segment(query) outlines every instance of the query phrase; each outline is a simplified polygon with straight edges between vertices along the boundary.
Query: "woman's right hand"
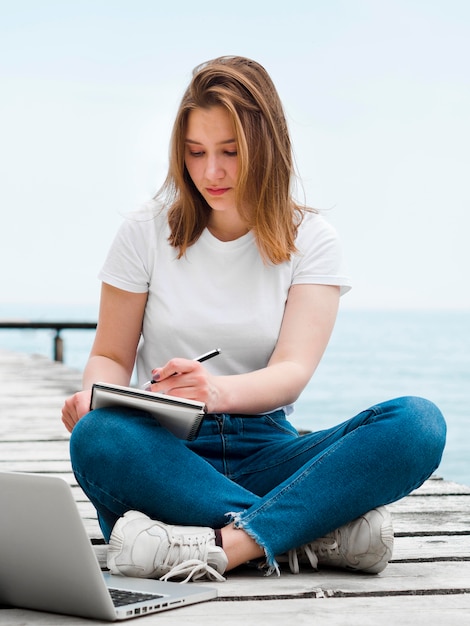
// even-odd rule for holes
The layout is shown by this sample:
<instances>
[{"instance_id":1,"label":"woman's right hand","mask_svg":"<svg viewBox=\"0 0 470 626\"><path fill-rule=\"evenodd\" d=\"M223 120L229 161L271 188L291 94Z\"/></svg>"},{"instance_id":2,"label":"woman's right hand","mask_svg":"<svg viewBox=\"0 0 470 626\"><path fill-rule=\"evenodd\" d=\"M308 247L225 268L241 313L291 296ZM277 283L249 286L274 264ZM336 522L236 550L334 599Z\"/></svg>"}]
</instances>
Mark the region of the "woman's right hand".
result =
<instances>
[{"instance_id":1,"label":"woman's right hand","mask_svg":"<svg viewBox=\"0 0 470 626\"><path fill-rule=\"evenodd\" d=\"M127 292L103 283L101 297L99 318L95 338L89 358L83 374L83 386L88 390L77 392L65 401L62 411L62 420L69 433L73 430L74 426L84 415L90 411L91 387L96 381L110 382L127 386L131 377L135 361L137 347L140 339L143 317L147 299L147 293L135 293Z\"/></svg>"},{"instance_id":2,"label":"woman's right hand","mask_svg":"<svg viewBox=\"0 0 470 626\"><path fill-rule=\"evenodd\" d=\"M90 411L91 390L85 390L75 393L72 397L67 398L62 409L62 421L69 432L72 432L75 425L84 415Z\"/></svg>"}]
</instances>

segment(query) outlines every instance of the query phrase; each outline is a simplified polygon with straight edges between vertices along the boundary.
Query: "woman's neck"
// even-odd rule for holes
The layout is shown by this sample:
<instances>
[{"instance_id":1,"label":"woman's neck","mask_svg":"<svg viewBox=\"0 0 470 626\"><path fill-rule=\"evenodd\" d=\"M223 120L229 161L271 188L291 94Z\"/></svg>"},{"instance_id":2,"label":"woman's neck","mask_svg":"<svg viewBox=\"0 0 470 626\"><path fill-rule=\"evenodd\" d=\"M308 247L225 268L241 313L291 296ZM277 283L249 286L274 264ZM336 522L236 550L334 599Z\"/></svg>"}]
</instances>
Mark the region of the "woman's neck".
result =
<instances>
[{"instance_id":1,"label":"woman's neck","mask_svg":"<svg viewBox=\"0 0 470 626\"><path fill-rule=\"evenodd\" d=\"M229 216L224 216L225 220L220 218L223 217L213 214L209 220L207 227L211 234L219 240L224 242L233 241L247 234L250 230L248 226L238 215L233 219L225 219Z\"/></svg>"}]
</instances>

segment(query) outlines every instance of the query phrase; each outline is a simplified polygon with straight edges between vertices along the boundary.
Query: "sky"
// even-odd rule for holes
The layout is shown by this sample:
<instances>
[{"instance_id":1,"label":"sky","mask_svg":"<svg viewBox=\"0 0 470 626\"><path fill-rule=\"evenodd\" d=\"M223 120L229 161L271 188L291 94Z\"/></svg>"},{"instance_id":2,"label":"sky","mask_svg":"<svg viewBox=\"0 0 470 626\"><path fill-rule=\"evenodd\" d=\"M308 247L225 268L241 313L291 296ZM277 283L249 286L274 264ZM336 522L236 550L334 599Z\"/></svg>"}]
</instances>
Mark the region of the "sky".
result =
<instances>
[{"instance_id":1,"label":"sky","mask_svg":"<svg viewBox=\"0 0 470 626\"><path fill-rule=\"evenodd\" d=\"M151 0L0 0L0 200L2 223L0 231L1 305L31 303L83 305L97 303L100 285L96 276L123 216L153 196L165 178L170 131L179 102L195 65L220 55L235 54L253 58L264 65L275 82L287 114L300 180L299 199L321 210L340 233L354 289L342 299L344 309L470 309L468 284L470 215L470 3L466 0L301 0L241 0L229 3L207 0L161 3Z\"/></svg>"}]
</instances>

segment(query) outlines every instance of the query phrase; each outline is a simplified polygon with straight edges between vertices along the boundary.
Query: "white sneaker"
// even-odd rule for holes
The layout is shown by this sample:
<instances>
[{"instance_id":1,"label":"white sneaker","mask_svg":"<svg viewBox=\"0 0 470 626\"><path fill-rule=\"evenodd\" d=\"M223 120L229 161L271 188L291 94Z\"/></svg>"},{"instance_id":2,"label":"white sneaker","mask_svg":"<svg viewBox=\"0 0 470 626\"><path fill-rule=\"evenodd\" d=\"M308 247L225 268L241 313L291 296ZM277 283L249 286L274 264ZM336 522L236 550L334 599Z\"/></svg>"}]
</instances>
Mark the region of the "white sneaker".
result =
<instances>
[{"instance_id":1,"label":"white sneaker","mask_svg":"<svg viewBox=\"0 0 470 626\"><path fill-rule=\"evenodd\" d=\"M110 538L108 552L108 567L112 574L134 577L167 579L174 578L184 578L183 582L205 578L215 581L225 581L224 574L227 564L227 558L222 548L215 545L215 532L212 528L168 525L151 519L144 514L136 511L129 511L116 522Z\"/></svg>"},{"instance_id":2,"label":"white sneaker","mask_svg":"<svg viewBox=\"0 0 470 626\"><path fill-rule=\"evenodd\" d=\"M299 573L299 564L308 563L316 570L318 564L374 574L381 572L387 565L392 556L394 537L391 515L384 506L374 509L325 536L307 544L296 550L289 551L288 555L290 571L295 574Z\"/></svg>"}]
</instances>

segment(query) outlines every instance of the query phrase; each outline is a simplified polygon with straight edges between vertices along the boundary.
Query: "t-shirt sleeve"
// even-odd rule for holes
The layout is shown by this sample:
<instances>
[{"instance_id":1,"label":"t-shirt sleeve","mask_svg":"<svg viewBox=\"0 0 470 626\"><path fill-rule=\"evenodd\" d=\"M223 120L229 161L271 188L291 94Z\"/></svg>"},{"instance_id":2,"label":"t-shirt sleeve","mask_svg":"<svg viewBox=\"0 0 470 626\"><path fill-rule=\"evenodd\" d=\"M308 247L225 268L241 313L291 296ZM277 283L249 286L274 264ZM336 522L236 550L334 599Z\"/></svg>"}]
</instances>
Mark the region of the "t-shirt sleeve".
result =
<instances>
[{"instance_id":1,"label":"t-shirt sleeve","mask_svg":"<svg viewBox=\"0 0 470 626\"><path fill-rule=\"evenodd\" d=\"M342 295L351 289L351 282L345 270L342 245L338 235L334 227L318 214L311 213L305 215L303 222L300 226L296 242L298 250L296 257L292 284L319 284L340 286Z\"/></svg>"},{"instance_id":2,"label":"t-shirt sleeve","mask_svg":"<svg viewBox=\"0 0 470 626\"><path fill-rule=\"evenodd\" d=\"M106 283L123 290L136 293L144 293L148 291L151 275L151 261L148 254L152 249L149 239L154 228L153 221L130 217L125 220L119 229L112 243L104 263L98 275L99 279Z\"/></svg>"}]
</instances>

